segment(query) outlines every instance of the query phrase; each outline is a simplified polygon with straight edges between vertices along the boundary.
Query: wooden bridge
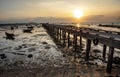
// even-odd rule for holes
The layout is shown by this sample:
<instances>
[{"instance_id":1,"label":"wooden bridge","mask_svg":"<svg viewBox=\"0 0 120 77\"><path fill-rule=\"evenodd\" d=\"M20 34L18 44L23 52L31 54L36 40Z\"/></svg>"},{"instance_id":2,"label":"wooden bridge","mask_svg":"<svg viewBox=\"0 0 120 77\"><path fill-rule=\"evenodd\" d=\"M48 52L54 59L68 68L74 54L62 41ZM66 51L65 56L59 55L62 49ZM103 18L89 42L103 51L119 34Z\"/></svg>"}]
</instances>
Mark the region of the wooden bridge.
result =
<instances>
[{"instance_id":1,"label":"wooden bridge","mask_svg":"<svg viewBox=\"0 0 120 77\"><path fill-rule=\"evenodd\" d=\"M42 25L46 28L50 35L54 36L54 38L56 38L58 40L62 41L62 44L65 45L66 45L67 42L68 49L69 48L71 44L70 43L70 39L71 39L70 35L73 35L73 45L75 52L77 49L77 43L78 39L77 37L81 38L79 39L80 43L81 44L79 44L81 48L82 46L82 38L86 38L86 53L85 53L86 55L85 60L87 61L89 60L89 56L91 48L91 44L93 41L94 45L98 45L99 43L103 44L102 58L105 60L106 58L106 49L107 45L109 47L108 60L107 65L106 72L111 73L112 69L112 65L113 61L114 50L115 48L120 49L120 33L118 32L113 32L102 30L98 30L87 28L78 28L74 26L70 25L62 25L48 24L44 24Z\"/></svg>"}]
</instances>

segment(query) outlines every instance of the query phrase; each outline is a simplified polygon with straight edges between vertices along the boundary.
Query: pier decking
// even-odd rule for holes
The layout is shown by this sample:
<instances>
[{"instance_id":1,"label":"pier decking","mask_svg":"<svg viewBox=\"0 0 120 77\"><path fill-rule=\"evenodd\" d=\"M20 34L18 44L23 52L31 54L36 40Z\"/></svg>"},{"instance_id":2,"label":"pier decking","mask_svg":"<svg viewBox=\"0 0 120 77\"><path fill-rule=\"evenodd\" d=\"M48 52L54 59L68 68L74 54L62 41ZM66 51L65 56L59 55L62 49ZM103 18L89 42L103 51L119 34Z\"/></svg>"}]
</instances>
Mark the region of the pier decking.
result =
<instances>
[{"instance_id":1,"label":"pier decking","mask_svg":"<svg viewBox=\"0 0 120 77\"><path fill-rule=\"evenodd\" d=\"M108 59L106 70L107 73L111 73L112 69L112 65L113 61L114 50L115 48L120 49L120 33L118 32L113 32L102 30L96 30L88 28L78 28L73 26L67 25L66 26L64 25L47 24L43 24L43 25L53 37L59 41L63 40L62 41L61 43L64 45L66 45L67 42L68 49L71 44L70 43L70 38L71 40L70 34L73 35L73 45L75 52L77 49L77 41L78 41L77 37L80 37L80 47L82 47L82 38L86 38L86 55L85 60L88 61L89 61L89 55L91 48L91 43L93 42L94 45L103 44L103 51L102 54L103 52L102 56L104 61L106 57L106 48L108 45L109 49L108 57L107 61Z\"/></svg>"}]
</instances>

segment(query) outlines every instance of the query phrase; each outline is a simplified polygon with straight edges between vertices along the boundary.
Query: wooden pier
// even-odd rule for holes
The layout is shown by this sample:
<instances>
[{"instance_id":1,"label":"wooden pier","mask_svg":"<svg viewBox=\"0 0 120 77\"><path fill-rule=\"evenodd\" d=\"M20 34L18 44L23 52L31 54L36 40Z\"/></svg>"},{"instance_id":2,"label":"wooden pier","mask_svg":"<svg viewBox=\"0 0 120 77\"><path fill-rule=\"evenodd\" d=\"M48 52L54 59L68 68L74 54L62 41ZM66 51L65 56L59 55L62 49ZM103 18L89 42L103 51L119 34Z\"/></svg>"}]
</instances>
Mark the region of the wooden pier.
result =
<instances>
[{"instance_id":1,"label":"wooden pier","mask_svg":"<svg viewBox=\"0 0 120 77\"><path fill-rule=\"evenodd\" d=\"M77 52L77 44L78 38L76 37L79 37L79 44L80 46L78 47L82 47L82 38L85 38L86 40L86 53L85 53L86 55L85 60L88 61L89 61L90 52L91 48L91 44L93 43L94 45L103 44L102 58L105 60L106 58L106 48L109 47L108 59L106 60L108 60L106 70L107 73L111 73L112 69L112 65L113 61L114 50L115 48L120 49L120 33L118 32L113 32L102 30L98 30L87 28L78 28L74 26L70 25L63 25L47 24L43 24L43 26L47 29L48 33L52 36L58 41L60 41L63 45L68 47L68 49L71 45L73 46L74 47L74 51ZM73 41L72 43L73 44L71 44L70 38L71 39L70 35L73 35Z\"/></svg>"}]
</instances>

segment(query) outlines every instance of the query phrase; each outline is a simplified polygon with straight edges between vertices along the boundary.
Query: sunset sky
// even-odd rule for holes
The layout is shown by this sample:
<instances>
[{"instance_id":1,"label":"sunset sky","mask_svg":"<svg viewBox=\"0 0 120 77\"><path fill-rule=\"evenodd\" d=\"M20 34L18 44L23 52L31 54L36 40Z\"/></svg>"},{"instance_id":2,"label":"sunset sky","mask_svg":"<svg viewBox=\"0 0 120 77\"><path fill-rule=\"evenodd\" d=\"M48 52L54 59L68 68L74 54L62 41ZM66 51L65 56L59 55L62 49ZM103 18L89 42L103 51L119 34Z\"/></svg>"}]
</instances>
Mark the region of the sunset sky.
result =
<instances>
[{"instance_id":1,"label":"sunset sky","mask_svg":"<svg viewBox=\"0 0 120 77\"><path fill-rule=\"evenodd\" d=\"M83 21L90 22L88 21L94 22L92 21L96 22L98 21L103 22L103 21L107 22L111 21L115 22L119 22L120 20L120 0L0 0L0 21L3 22L18 22L22 20L32 21L32 20L34 21L38 19L38 20L42 20L42 18L45 22L45 19L58 19L58 21L61 21L62 19L67 20L73 20L75 19L73 15L73 13L75 9L79 9L83 11L84 13L84 15L78 20Z\"/></svg>"}]
</instances>

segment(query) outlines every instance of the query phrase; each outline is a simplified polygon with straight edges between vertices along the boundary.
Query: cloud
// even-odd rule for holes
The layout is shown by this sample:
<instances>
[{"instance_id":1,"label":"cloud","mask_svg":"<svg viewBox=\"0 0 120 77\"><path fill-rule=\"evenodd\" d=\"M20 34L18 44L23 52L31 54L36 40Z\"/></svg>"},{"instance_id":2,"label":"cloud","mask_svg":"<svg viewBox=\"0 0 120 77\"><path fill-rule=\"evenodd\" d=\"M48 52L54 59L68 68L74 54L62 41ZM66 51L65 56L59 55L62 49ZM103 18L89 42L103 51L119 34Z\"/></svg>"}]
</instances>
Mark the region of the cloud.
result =
<instances>
[{"instance_id":1,"label":"cloud","mask_svg":"<svg viewBox=\"0 0 120 77\"><path fill-rule=\"evenodd\" d=\"M31 22L44 23L50 22L51 23L61 23L72 22L72 19L70 18L63 18L49 17L38 17L34 18L23 18L19 19L15 18L5 20L1 20L0 23L26 23Z\"/></svg>"},{"instance_id":2,"label":"cloud","mask_svg":"<svg viewBox=\"0 0 120 77\"><path fill-rule=\"evenodd\" d=\"M86 16L81 19L81 21L86 22L120 22L120 16L116 16L106 15L89 15L91 16Z\"/></svg>"},{"instance_id":3,"label":"cloud","mask_svg":"<svg viewBox=\"0 0 120 77\"><path fill-rule=\"evenodd\" d=\"M115 19L120 20L120 16Z\"/></svg>"},{"instance_id":4,"label":"cloud","mask_svg":"<svg viewBox=\"0 0 120 77\"><path fill-rule=\"evenodd\" d=\"M88 16L84 17L86 21L87 20L98 20L103 18L105 16L103 15L90 15L92 16Z\"/></svg>"}]
</instances>

